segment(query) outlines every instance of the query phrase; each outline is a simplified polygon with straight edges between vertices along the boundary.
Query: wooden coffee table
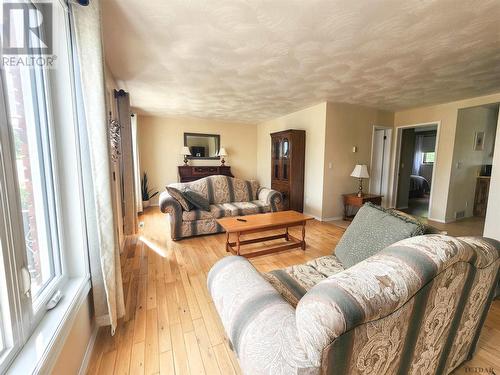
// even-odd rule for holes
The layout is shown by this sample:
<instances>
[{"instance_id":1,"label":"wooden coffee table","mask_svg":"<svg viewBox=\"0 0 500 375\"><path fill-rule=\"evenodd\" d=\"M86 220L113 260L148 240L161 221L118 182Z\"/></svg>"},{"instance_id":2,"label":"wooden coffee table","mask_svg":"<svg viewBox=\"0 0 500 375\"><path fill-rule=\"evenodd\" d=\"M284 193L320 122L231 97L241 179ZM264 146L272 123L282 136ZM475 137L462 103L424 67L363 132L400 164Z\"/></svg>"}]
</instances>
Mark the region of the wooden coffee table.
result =
<instances>
[{"instance_id":1,"label":"wooden coffee table","mask_svg":"<svg viewBox=\"0 0 500 375\"><path fill-rule=\"evenodd\" d=\"M294 211L281 211L277 212L234 217L227 217L216 220L223 227L226 232L226 251L234 254L243 256L247 258L286 250L300 247L302 250L306 250L305 233L306 221L313 219L313 217ZM288 243L248 253L240 253L241 245L263 242L283 238L284 238ZM285 228L285 233L263 237L241 240L241 236L247 234L254 233ZM302 239L299 239L289 234L289 227L302 226ZM236 242L230 242L230 233L236 233ZM241 221L237 219L246 220Z\"/></svg>"}]
</instances>

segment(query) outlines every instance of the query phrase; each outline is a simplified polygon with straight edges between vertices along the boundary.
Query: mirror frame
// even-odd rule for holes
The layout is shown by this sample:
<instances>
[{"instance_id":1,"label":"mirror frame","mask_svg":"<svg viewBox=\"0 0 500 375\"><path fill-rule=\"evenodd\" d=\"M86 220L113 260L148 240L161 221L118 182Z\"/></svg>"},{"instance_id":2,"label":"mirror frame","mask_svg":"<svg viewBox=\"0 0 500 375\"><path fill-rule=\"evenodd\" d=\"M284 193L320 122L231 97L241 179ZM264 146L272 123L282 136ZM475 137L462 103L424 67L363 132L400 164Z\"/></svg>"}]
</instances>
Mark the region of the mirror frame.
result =
<instances>
[{"instance_id":1,"label":"mirror frame","mask_svg":"<svg viewBox=\"0 0 500 375\"><path fill-rule=\"evenodd\" d=\"M184 133L184 146L189 147L187 144L187 139L189 136L204 137L215 137L216 139L216 143L217 153L219 152L220 148L220 135L218 134L193 133ZM188 158L186 159L204 160L219 160L220 156L197 157L195 156L190 155L186 157Z\"/></svg>"}]
</instances>

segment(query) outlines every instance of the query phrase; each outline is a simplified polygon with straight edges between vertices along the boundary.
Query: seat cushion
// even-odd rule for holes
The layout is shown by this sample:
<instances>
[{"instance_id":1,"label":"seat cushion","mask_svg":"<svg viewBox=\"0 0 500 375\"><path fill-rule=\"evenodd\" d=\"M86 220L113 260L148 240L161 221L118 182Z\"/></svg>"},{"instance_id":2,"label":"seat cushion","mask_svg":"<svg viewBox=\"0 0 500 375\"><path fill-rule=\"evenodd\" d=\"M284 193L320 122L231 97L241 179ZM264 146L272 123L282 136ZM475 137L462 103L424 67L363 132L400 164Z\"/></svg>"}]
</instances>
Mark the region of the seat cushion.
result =
<instances>
[{"instance_id":1,"label":"seat cushion","mask_svg":"<svg viewBox=\"0 0 500 375\"><path fill-rule=\"evenodd\" d=\"M263 274L264 278L294 307L295 307L304 294L316 284L332 275L344 270L343 266L334 254L314 259L306 263L292 266L282 269L276 270Z\"/></svg>"},{"instance_id":2,"label":"seat cushion","mask_svg":"<svg viewBox=\"0 0 500 375\"><path fill-rule=\"evenodd\" d=\"M250 202L238 202L224 203L223 206L231 211L231 216L239 216L255 214L262 213L270 212L271 208L270 204L266 204L266 203L259 200L255 200Z\"/></svg>"},{"instance_id":3,"label":"seat cushion","mask_svg":"<svg viewBox=\"0 0 500 375\"><path fill-rule=\"evenodd\" d=\"M199 209L194 209L190 211L183 211L182 216L183 221L189 221L211 219L217 219L222 217L237 216L242 216L252 214L271 212L271 206L259 200L250 202L238 202L215 204L210 205L210 210L206 211Z\"/></svg>"},{"instance_id":4,"label":"seat cushion","mask_svg":"<svg viewBox=\"0 0 500 375\"><path fill-rule=\"evenodd\" d=\"M185 221L203 220L210 219L217 219L222 217L231 216L231 210L227 209L221 204L214 204L209 206L211 210L207 211L200 209L194 209L190 211L183 211L182 216L182 220Z\"/></svg>"},{"instance_id":5,"label":"seat cushion","mask_svg":"<svg viewBox=\"0 0 500 375\"><path fill-rule=\"evenodd\" d=\"M407 238L424 234L424 227L419 221L408 216L404 216L399 214L393 210L386 210L381 207L368 203L361 207L339 242L335 249L335 254L342 264L347 268L351 267L356 264L379 252L381 250L394 243Z\"/></svg>"}]
</instances>

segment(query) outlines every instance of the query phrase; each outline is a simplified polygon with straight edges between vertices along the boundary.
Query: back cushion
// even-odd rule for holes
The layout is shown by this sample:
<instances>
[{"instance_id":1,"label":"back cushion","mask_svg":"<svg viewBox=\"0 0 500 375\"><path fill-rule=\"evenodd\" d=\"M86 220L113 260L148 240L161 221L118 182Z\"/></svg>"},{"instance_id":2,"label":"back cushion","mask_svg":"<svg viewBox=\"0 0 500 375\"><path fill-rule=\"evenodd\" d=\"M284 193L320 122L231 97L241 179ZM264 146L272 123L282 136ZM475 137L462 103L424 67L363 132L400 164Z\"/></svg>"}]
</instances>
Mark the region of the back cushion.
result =
<instances>
[{"instance_id":1,"label":"back cushion","mask_svg":"<svg viewBox=\"0 0 500 375\"><path fill-rule=\"evenodd\" d=\"M191 190L196 192L203 196L205 199L209 199L209 195L208 190L207 181L206 177L192 182L182 183L173 183L168 185L169 187L173 187L178 189L178 190L182 191L187 188L191 189Z\"/></svg>"},{"instance_id":2,"label":"back cushion","mask_svg":"<svg viewBox=\"0 0 500 375\"><path fill-rule=\"evenodd\" d=\"M198 193L209 201L210 204L218 204L234 202L248 202L258 199L257 194L259 187L258 181L252 180L246 180L220 175L213 175L196 181L185 183L175 183L168 185L181 190L188 188Z\"/></svg>"},{"instance_id":3,"label":"back cushion","mask_svg":"<svg viewBox=\"0 0 500 375\"><path fill-rule=\"evenodd\" d=\"M424 234L424 230L423 225L415 219L400 215L393 211L384 209L367 202L358 212L352 222L347 229L335 249L335 254L346 269L375 254L386 247L398 241L411 237Z\"/></svg>"}]
</instances>

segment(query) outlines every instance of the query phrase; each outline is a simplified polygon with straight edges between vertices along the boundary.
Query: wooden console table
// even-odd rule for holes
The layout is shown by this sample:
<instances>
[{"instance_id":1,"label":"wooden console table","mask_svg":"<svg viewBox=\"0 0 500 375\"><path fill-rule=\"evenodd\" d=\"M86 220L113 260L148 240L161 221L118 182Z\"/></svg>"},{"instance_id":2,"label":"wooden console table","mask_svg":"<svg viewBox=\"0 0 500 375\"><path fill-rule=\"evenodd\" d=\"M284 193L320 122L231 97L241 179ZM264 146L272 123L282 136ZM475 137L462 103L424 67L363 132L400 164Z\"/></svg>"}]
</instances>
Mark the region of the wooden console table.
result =
<instances>
[{"instance_id":1,"label":"wooden console table","mask_svg":"<svg viewBox=\"0 0 500 375\"><path fill-rule=\"evenodd\" d=\"M225 175L230 177L234 177L231 171L230 166L178 166L178 170L180 181L181 183L185 182L189 182L197 180L201 178L213 175Z\"/></svg>"},{"instance_id":2,"label":"wooden console table","mask_svg":"<svg viewBox=\"0 0 500 375\"><path fill-rule=\"evenodd\" d=\"M353 193L349 194L343 194L344 210L344 215L343 219L351 222L355 215L349 210L353 208L358 208L362 207L365 203L370 202L376 205L381 205L382 195L368 194L364 194L360 197L357 196L357 193Z\"/></svg>"},{"instance_id":3,"label":"wooden console table","mask_svg":"<svg viewBox=\"0 0 500 375\"><path fill-rule=\"evenodd\" d=\"M235 217L227 217L216 220L223 227L226 232L226 251L234 254L243 256L247 258L262 255L273 253L295 248L306 249L305 234L305 226L307 221L314 218L295 211L280 211L276 212ZM288 243L256 251L245 253L240 252L242 245L262 242L284 238ZM285 229L285 233L244 240L239 239L242 235L261 232L276 229ZM289 227L302 226L302 239L296 238L289 233ZM230 233L235 233L237 237L235 242L230 242Z\"/></svg>"}]
</instances>

